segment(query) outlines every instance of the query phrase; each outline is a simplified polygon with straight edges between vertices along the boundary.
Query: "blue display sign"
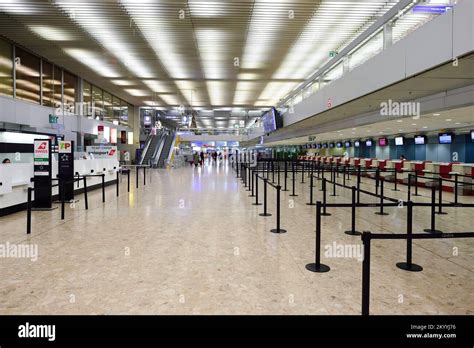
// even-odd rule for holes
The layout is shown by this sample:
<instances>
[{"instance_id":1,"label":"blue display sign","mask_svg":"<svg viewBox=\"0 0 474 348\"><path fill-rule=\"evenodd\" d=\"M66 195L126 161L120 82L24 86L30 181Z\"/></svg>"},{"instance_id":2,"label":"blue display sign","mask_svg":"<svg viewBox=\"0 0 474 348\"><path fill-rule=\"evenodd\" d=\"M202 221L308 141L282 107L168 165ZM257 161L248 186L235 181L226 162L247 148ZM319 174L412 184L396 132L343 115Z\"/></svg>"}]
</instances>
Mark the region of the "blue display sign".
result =
<instances>
[{"instance_id":1,"label":"blue display sign","mask_svg":"<svg viewBox=\"0 0 474 348\"><path fill-rule=\"evenodd\" d=\"M450 10L451 10L452 6L440 5L417 5L413 7L413 12L423 13L440 14L444 13Z\"/></svg>"}]
</instances>

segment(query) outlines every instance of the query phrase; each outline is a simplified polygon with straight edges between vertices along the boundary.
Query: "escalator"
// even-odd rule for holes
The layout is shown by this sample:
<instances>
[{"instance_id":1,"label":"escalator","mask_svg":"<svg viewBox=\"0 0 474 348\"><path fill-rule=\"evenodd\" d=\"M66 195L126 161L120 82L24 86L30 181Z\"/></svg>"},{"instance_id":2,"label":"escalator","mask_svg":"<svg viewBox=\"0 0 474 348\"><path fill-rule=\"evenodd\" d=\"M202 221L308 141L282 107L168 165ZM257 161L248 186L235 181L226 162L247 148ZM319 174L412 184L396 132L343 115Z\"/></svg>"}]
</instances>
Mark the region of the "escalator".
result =
<instances>
[{"instance_id":1,"label":"escalator","mask_svg":"<svg viewBox=\"0 0 474 348\"><path fill-rule=\"evenodd\" d=\"M162 140L163 134L159 133L161 134L154 135L150 135L147 140L139 162L140 165L152 165L153 160L157 153L161 142Z\"/></svg>"},{"instance_id":2,"label":"escalator","mask_svg":"<svg viewBox=\"0 0 474 348\"><path fill-rule=\"evenodd\" d=\"M162 149L161 149L159 157L157 163L158 168L165 168L168 160L170 157L171 152L173 143L174 143L175 135L174 133L169 133L171 134L166 134L164 140Z\"/></svg>"}]
</instances>

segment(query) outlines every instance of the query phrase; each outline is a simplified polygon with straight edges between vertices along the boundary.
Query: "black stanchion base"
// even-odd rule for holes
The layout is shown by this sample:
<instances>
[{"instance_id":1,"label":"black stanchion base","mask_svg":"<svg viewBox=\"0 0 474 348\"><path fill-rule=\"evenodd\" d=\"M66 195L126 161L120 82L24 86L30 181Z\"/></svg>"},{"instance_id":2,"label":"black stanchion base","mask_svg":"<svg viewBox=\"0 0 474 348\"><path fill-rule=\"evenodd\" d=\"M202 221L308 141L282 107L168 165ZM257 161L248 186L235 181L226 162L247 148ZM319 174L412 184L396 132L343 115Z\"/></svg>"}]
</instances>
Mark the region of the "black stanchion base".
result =
<instances>
[{"instance_id":1,"label":"black stanchion base","mask_svg":"<svg viewBox=\"0 0 474 348\"><path fill-rule=\"evenodd\" d=\"M330 216L333 214L329 213L321 213L321 216Z\"/></svg>"},{"instance_id":2,"label":"black stanchion base","mask_svg":"<svg viewBox=\"0 0 474 348\"><path fill-rule=\"evenodd\" d=\"M299 196L296 194L291 194L288 196L293 197Z\"/></svg>"},{"instance_id":3,"label":"black stanchion base","mask_svg":"<svg viewBox=\"0 0 474 348\"><path fill-rule=\"evenodd\" d=\"M409 265L405 262L400 262L395 265L402 270L414 272L419 272L423 270L424 269L420 266L416 264L413 264L413 263Z\"/></svg>"},{"instance_id":4,"label":"black stanchion base","mask_svg":"<svg viewBox=\"0 0 474 348\"><path fill-rule=\"evenodd\" d=\"M356 231L348 230L344 232L345 234L350 235L357 236L362 235L362 233L358 231Z\"/></svg>"},{"instance_id":5,"label":"black stanchion base","mask_svg":"<svg viewBox=\"0 0 474 348\"><path fill-rule=\"evenodd\" d=\"M382 212L384 213L379 212L375 212L374 214L379 215L390 215L388 213Z\"/></svg>"},{"instance_id":6,"label":"black stanchion base","mask_svg":"<svg viewBox=\"0 0 474 348\"><path fill-rule=\"evenodd\" d=\"M319 264L321 265L317 266L316 263L310 263L305 266L308 271L319 273L324 273L330 271L330 267L324 264Z\"/></svg>"},{"instance_id":7,"label":"black stanchion base","mask_svg":"<svg viewBox=\"0 0 474 348\"><path fill-rule=\"evenodd\" d=\"M262 203L253 203L252 205L259 206L257 205L262 205Z\"/></svg>"},{"instance_id":8,"label":"black stanchion base","mask_svg":"<svg viewBox=\"0 0 474 348\"><path fill-rule=\"evenodd\" d=\"M315 203L306 203L306 205L308 205L313 206L317 204Z\"/></svg>"},{"instance_id":9,"label":"black stanchion base","mask_svg":"<svg viewBox=\"0 0 474 348\"><path fill-rule=\"evenodd\" d=\"M337 195L331 194L330 195L330 196L335 197L339 196L336 194Z\"/></svg>"},{"instance_id":10,"label":"black stanchion base","mask_svg":"<svg viewBox=\"0 0 474 348\"><path fill-rule=\"evenodd\" d=\"M391 189L391 191L401 191L398 189Z\"/></svg>"},{"instance_id":11,"label":"black stanchion base","mask_svg":"<svg viewBox=\"0 0 474 348\"><path fill-rule=\"evenodd\" d=\"M279 228L281 229L278 229L274 228L276 229L271 229L270 232L275 233L285 233L288 231L284 229Z\"/></svg>"},{"instance_id":12,"label":"black stanchion base","mask_svg":"<svg viewBox=\"0 0 474 348\"><path fill-rule=\"evenodd\" d=\"M255 197L255 195L250 195L247 197Z\"/></svg>"},{"instance_id":13,"label":"black stanchion base","mask_svg":"<svg viewBox=\"0 0 474 348\"><path fill-rule=\"evenodd\" d=\"M439 230L425 229L424 228L424 232L426 232L434 234L442 234L443 232Z\"/></svg>"},{"instance_id":14,"label":"black stanchion base","mask_svg":"<svg viewBox=\"0 0 474 348\"><path fill-rule=\"evenodd\" d=\"M34 211L49 211L54 210L59 208L56 206L54 207L38 208L32 207L31 210ZM65 202L66 204L66 201Z\"/></svg>"},{"instance_id":15,"label":"black stanchion base","mask_svg":"<svg viewBox=\"0 0 474 348\"><path fill-rule=\"evenodd\" d=\"M449 213L445 212L435 212L435 214L442 215L446 215Z\"/></svg>"},{"instance_id":16,"label":"black stanchion base","mask_svg":"<svg viewBox=\"0 0 474 348\"><path fill-rule=\"evenodd\" d=\"M264 216L265 217L270 216L273 214L267 213L260 213L259 216Z\"/></svg>"}]
</instances>

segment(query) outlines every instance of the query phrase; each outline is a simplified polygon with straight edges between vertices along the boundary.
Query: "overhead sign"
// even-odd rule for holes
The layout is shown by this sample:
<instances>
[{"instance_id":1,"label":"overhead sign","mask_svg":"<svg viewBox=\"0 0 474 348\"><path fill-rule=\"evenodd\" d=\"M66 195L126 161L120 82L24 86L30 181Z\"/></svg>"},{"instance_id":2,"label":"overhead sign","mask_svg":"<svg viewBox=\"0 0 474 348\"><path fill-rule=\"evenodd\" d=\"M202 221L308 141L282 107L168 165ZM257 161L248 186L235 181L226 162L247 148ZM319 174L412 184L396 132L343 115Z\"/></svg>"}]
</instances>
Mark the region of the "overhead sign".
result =
<instances>
[{"instance_id":1,"label":"overhead sign","mask_svg":"<svg viewBox=\"0 0 474 348\"><path fill-rule=\"evenodd\" d=\"M338 52L336 51L330 51L329 53L329 57L331 57L331 58L336 56L337 54L338 56Z\"/></svg>"},{"instance_id":2,"label":"overhead sign","mask_svg":"<svg viewBox=\"0 0 474 348\"><path fill-rule=\"evenodd\" d=\"M91 154L96 158L118 158L117 146L87 146L85 151L89 154Z\"/></svg>"},{"instance_id":3,"label":"overhead sign","mask_svg":"<svg viewBox=\"0 0 474 348\"><path fill-rule=\"evenodd\" d=\"M59 153L72 153L72 141L59 141L59 145L58 150Z\"/></svg>"},{"instance_id":4,"label":"overhead sign","mask_svg":"<svg viewBox=\"0 0 474 348\"><path fill-rule=\"evenodd\" d=\"M452 6L440 5L417 5L413 7L413 12L420 13L441 14L451 10Z\"/></svg>"},{"instance_id":5,"label":"overhead sign","mask_svg":"<svg viewBox=\"0 0 474 348\"><path fill-rule=\"evenodd\" d=\"M52 124L57 124L58 122L58 116L57 116L50 114L49 115L49 123Z\"/></svg>"}]
</instances>

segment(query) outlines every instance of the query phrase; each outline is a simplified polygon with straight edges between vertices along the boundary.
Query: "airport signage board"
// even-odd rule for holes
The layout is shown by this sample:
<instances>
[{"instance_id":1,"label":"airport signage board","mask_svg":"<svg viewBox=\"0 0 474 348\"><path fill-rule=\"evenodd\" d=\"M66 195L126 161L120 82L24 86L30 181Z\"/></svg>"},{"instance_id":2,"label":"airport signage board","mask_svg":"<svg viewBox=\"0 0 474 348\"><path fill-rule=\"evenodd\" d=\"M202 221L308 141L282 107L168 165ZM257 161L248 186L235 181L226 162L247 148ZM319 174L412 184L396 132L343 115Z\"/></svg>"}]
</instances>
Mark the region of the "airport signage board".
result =
<instances>
[{"instance_id":1,"label":"airport signage board","mask_svg":"<svg viewBox=\"0 0 474 348\"><path fill-rule=\"evenodd\" d=\"M88 154L92 154L94 158L116 158L118 157L117 146L86 146L86 151Z\"/></svg>"},{"instance_id":2,"label":"airport signage board","mask_svg":"<svg viewBox=\"0 0 474 348\"><path fill-rule=\"evenodd\" d=\"M440 5L418 5L413 8L413 12L418 13L439 14L441 14L451 10L452 6Z\"/></svg>"},{"instance_id":3,"label":"airport signage board","mask_svg":"<svg viewBox=\"0 0 474 348\"><path fill-rule=\"evenodd\" d=\"M58 177L60 181L59 190L59 196L60 200L63 196L66 201L74 200L74 183L73 181L75 172L74 171L74 145L73 141L58 141ZM63 194L63 188L64 190L64 197Z\"/></svg>"},{"instance_id":4,"label":"airport signage board","mask_svg":"<svg viewBox=\"0 0 474 348\"><path fill-rule=\"evenodd\" d=\"M50 209L52 204L52 188L51 167L52 169L51 143L51 139L34 139L34 151L33 155L34 175L34 208L45 208Z\"/></svg>"}]
</instances>

